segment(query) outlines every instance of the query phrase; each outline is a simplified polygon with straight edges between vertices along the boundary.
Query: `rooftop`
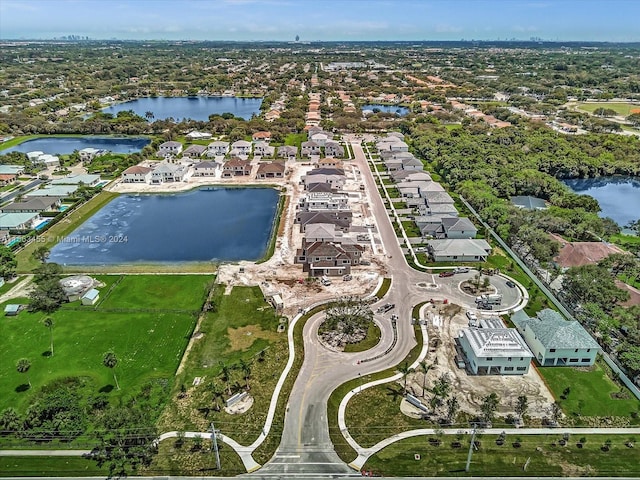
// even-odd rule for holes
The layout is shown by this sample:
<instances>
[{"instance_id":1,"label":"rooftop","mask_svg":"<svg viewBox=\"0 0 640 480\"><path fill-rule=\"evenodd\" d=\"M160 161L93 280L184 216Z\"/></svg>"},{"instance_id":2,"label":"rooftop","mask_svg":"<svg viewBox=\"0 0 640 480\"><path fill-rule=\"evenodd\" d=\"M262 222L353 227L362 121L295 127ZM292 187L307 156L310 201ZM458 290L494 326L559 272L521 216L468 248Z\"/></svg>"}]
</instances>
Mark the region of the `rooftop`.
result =
<instances>
[{"instance_id":1,"label":"rooftop","mask_svg":"<svg viewBox=\"0 0 640 480\"><path fill-rule=\"evenodd\" d=\"M528 317L524 311L519 311L513 314L511 319L518 329L522 331L527 328L531 329L537 339L547 348L564 349L589 348L598 349L600 348L598 344L577 321L567 321L556 311L549 309L545 309L537 313L537 317L533 318Z\"/></svg>"},{"instance_id":2,"label":"rooftop","mask_svg":"<svg viewBox=\"0 0 640 480\"><path fill-rule=\"evenodd\" d=\"M505 328L483 328L479 329L471 328L466 328L461 331L461 336L465 337L469 343L477 358L496 357L523 357L534 358L532 354L525 342L515 329Z\"/></svg>"}]
</instances>

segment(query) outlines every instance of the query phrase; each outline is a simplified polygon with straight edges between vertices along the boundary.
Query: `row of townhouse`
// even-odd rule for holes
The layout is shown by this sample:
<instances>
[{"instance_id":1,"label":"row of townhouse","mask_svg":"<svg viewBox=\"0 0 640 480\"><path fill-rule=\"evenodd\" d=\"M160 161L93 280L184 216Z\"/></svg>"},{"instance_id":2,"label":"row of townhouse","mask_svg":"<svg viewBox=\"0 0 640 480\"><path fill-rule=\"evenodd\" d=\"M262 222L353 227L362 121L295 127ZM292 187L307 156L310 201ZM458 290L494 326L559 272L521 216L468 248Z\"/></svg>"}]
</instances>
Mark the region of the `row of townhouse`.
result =
<instances>
[{"instance_id":1,"label":"row of townhouse","mask_svg":"<svg viewBox=\"0 0 640 480\"><path fill-rule=\"evenodd\" d=\"M303 264L303 271L312 276L338 276L350 274L352 266L360 264L365 248L343 234L350 232L352 214L347 195L342 191L346 178L340 161L334 161L332 166L318 165L302 177L302 183L305 187L305 194L298 202L295 220L300 226L300 232L304 234L301 248L296 251L295 264Z\"/></svg>"},{"instance_id":2,"label":"row of townhouse","mask_svg":"<svg viewBox=\"0 0 640 480\"><path fill-rule=\"evenodd\" d=\"M424 171L422 162L411 154L402 134L397 132L391 132L376 143L376 147L390 177L394 182L400 196L414 214L413 219L420 231L429 252L434 261L449 261L456 262L485 261L491 251L490 245L484 239L475 239L478 231L474 224L468 218L459 216L454 200L438 182L433 181L430 174Z\"/></svg>"},{"instance_id":3,"label":"row of townhouse","mask_svg":"<svg viewBox=\"0 0 640 480\"><path fill-rule=\"evenodd\" d=\"M249 159L232 158L225 162L207 161L201 161L191 165L174 163L163 161L156 164L138 165L130 167L122 173L122 183L133 183L160 184L186 181L191 171L191 176L200 178L204 177L227 178L251 176L253 167ZM286 167L283 162L260 162L255 175L256 179L285 178Z\"/></svg>"},{"instance_id":4,"label":"row of townhouse","mask_svg":"<svg viewBox=\"0 0 640 480\"><path fill-rule=\"evenodd\" d=\"M298 151L297 146L281 146L275 147L269 145L270 137L270 132L257 132L253 137L260 138L259 134L269 135L263 139L258 139L251 142L240 140L232 143L223 141L217 141L211 142L208 146L193 144L183 150L181 142L166 142L160 145L157 154L158 157L169 159L180 157L194 159L204 157L210 158L230 156L246 159L251 155L263 157L275 157L287 160L296 158Z\"/></svg>"}]
</instances>

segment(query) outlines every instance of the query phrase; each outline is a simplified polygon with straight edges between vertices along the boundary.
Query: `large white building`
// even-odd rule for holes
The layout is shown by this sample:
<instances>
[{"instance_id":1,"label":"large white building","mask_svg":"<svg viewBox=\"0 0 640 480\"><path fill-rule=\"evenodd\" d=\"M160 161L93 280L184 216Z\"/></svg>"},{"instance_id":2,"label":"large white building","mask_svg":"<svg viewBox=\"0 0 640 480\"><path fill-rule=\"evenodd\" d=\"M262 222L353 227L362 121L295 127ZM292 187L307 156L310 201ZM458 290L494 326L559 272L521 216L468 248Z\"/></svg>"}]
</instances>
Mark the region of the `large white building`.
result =
<instances>
[{"instance_id":1,"label":"large white building","mask_svg":"<svg viewBox=\"0 0 640 480\"><path fill-rule=\"evenodd\" d=\"M481 375L499 374L506 375L523 375L527 373L533 355L524 341L515 329L505 328L465 328L459 332L458 341L468 363L470 369L474 374Z\"/></svg>"},{"instance_id":2,"label":"large white building","mask_svg":"<svg viewBox=\"0 0 640 480\"><path fill-rule=\"evenodd\" d=\"M544 309L538 313L536 318L531 318L523 311L516 312L511 318L514 324L532 351L536 359L541 366L589 366L594 364L600 348L598 344L577 321L567 321L558 313L550 309Z\"/></svg>"}]
</instances>

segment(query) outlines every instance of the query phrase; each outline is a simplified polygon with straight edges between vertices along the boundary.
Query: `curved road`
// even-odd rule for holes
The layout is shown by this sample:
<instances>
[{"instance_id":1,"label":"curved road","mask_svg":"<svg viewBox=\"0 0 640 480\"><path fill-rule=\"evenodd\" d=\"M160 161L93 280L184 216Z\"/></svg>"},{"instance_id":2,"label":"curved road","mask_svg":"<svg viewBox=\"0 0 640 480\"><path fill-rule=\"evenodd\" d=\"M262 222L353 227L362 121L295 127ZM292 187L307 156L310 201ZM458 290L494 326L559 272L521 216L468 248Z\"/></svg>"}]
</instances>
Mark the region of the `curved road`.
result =
<instances>
[{"instance_id":1,"label":"curved road","mask_svg":"<svg viewBox=\"0 0 640 480\"><path fill-rule=\"evenodd\" d=\"M330 351L317 341L317 329L322 320L322 314L318 314L309 319L303 330L305 354L303 363L289 399L281 442L273 458L252 476L271 477L317 474L349 475L360 476L338 457L330 440L327 415L327 404L330 394L339 386L349 380L377 372L401 362L416 343L411 321L412 307L419 302L431 299L453 299L464 306L474 306L474 299L461 293L458 289L461 275L442 279L432 274L415 271L407 264L381 198L376 194L377 188L361 146L351 143L356 158L353 162L360 170L367 189L371 194L370 203L386 253L389 275L393 280L386 298L378 304L394 303L397 307L385 317L376 316L382 331L382 340L374 349L357 353L346 353ZM397 323L397 343L391 352L373 361L360 364L357 362L384 352L394 339L390 319L392 312L399 316Z\"/></svg>"}]
</instances>

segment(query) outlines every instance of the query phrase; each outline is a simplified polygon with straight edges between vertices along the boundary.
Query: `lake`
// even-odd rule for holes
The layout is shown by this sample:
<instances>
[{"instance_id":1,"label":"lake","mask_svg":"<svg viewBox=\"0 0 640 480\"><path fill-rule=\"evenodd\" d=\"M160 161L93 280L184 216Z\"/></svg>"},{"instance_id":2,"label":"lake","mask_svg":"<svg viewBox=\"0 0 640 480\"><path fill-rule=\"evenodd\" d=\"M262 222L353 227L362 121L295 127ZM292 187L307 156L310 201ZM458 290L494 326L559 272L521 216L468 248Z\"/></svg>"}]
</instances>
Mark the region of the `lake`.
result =
<instances>
[{"instance_id":1,"label":"lake","mask_svg":"<svg viewBox=\"0 0 640 480\"><path fill-rule=\"evenodd\" d=\"M150 143L149 139L141 137L102 137L94 136L60 137L53 136L49 137L43 137L29 140L8 149L0 150L0 154L4 154L15 151L25 153L33 151L41 151L48 154L69 154L76 150L81 150L85 148L93 148L109 150L115 153L133 153L141 151L143 147Z\"/></svg>"},{"instance_id":2,"label":"lake","mask_svg":"<svg viewBox=\"0 0 640 480\"><path fill-rule=\"evenodd\" d=\"M597 200L601 208L600 217L611 217L618 225L623 226L631 221L640 218L640 178L622 176L618 177L604 177L592 179L580 179L562 180L574 192L591 196Z\"/></svg>"},{"instance_id":3,"label":"lake","mask_svg":"<svg viewBox=\"0 0 640 480\"><path fill-rule=\"evenodd\" d=\"M104 265L142 263L168 263L255 260L262 258L266 252L273 229L279 195L277 190L269 188L237 188L205 187L201 189L177 194L156 194L124 195L117 197L91 217L51 250L50 261L65 265Z\"/></svg>"},{"instance_id":4,"label":"lake","mask_svg":"<svg viewBox=\"0 0 640 480\"><path fill-rule=\"evenodd\" d=\"M382 112L387 113L394 113L400 116L406 116L409 112L409 108L395 105L368 104L362 106L362 110L372 110L376 109Z\"/></svg>"},{"instance_id":5,"label":"lake","mask_svg":"<svg viewBox=\"0 0 640 480\"><path fill-rule=\"evenodd\" d=\"M132 110L138 115L144 117L147 111L153 112L153 120L172 118L176 121L180 121L184 119L190 119L198 121L208 121L210 114L222 114L228 112L247 120L253 115L259 115L262 98L213 97L209 96L198 96L194 97L146 97L113 105L102 110L105 113L116 114L121 111Z\"/></svg>"}]
</instances>

